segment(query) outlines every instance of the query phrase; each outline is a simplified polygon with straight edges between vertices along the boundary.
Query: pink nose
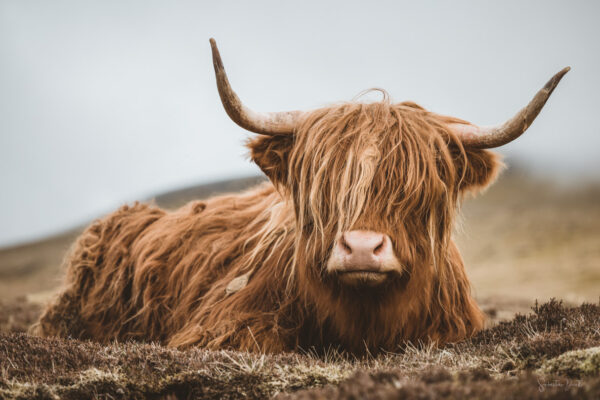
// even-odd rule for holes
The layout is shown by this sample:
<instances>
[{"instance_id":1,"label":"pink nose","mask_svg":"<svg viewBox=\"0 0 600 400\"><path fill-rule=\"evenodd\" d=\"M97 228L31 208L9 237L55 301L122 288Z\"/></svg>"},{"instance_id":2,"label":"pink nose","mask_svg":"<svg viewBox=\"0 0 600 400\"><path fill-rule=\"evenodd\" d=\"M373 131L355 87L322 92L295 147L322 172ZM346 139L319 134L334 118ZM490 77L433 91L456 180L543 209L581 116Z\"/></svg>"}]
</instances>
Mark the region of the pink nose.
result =
<instances>
[{"instance_id":1,"label":"pink nose","mask_svg":"<svg viewBox=\"0 0 600 400\"><path fill-rule=\"evenodd\" d=\"M337 242L336 250L343 258L345 264L360 267L377 269L380 266L381 262L393 255L390 237L379 232L355 230L357 231L348 231L343 234Z\"/></svg>"}]
</instances>

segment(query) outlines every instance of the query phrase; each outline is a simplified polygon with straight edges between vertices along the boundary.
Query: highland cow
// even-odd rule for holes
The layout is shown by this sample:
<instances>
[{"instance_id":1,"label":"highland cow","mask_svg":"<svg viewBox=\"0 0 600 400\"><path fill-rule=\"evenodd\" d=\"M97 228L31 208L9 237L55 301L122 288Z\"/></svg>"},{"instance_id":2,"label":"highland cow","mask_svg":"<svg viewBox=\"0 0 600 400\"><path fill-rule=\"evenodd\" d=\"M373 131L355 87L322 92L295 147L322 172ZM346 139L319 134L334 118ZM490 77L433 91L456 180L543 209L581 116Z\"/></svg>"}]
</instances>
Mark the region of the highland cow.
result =
<instances>
[{"instance_id":1,"label":"highland cow","mask_svg":"<svg viewBox=\"0 0 600 400\"><path fill-rule=\"evenodd\" d=\"M351 102L307 112L257 113L245 107L230 87L216 44L211 40L217 85L224 108L234 122L259 135L247 142L253 160L271 181L244 192L193 202L171 213L149 205L126 206L87 227L66 258L66 281L61 293L47 308L34 330L40 334L106 341L131 339L157 342L176 347L196 346L267 352L335 348L355 354L395 351L406 342L432 342L442 344L468 338L483 327L484 317L470 293L470 285L459 253L450 236L462 195L483 189L494 180L501 165L498 156L486 149L502 146L520 136L531 124L568 68L557 73L516 116L498 127L483 128L459 119L432 113L411 102L391 103L388 98L372 103Z\"/></svg>"}]
</instances>

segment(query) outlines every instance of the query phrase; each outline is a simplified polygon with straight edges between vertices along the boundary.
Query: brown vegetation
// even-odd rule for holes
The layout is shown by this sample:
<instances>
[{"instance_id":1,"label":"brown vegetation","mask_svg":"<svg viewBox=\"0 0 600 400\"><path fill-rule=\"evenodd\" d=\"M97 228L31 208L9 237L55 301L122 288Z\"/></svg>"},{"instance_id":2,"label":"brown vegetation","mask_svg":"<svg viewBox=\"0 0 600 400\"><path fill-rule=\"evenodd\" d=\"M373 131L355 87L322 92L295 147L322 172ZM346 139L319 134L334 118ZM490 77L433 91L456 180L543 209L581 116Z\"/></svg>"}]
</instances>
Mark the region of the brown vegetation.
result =
<instances>
[{"instance_id":1,"label":"brown vegetation","mask_svg":"<svg viewBox=\"0 0 600 400\"><path fill-rule=\"evenodd\" d=\"M592 349L600 345L600 305L585 304L578 307L566 307L554 301L537 306L531 314L519 316L482 332L469 341L438 348L425 345L405 347L400 353L355 359L332 351L322 356L292 354L266 355L239 352L213 351L195 348L182 351L151 344L133 342L104 344L68 339L33 337L20 333L0 332L0 398L76 399L81 398L214 398L265 398L279 394L280 398L318 399L385 398L429 399L442 398L488 398L495 399L521 397L547 399L594 399L600 396L598 351L577 352L576 361L560 362L575 350ZM0 323L6 308L6 303L0 310ZM21 300L21 311L29 306Z\"/></svg>"}]
</instances>

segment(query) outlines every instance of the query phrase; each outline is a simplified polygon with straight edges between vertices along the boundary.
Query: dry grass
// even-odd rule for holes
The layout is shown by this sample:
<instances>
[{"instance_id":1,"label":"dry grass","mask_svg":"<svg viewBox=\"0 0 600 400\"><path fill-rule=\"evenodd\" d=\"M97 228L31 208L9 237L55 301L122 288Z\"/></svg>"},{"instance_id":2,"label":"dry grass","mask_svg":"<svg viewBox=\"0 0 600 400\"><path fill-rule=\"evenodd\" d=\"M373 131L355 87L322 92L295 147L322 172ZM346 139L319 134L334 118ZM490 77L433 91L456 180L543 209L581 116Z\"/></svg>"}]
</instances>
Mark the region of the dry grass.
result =
<instances>
[{"instance_id":1,"label":"dry grass","mask_svg":"<svg viewBox=\"0 0 600 400\"><path fill-rule=\"evenodd\" d=\"M598 375L598 347L600 343L600 305L585 304L578 307L567 307L554 300L537 307L529 315L521 315L486 330L469 341L443 347L408 345L397 353L357 359L331 351L322 356L291 354L271 355L197 349L181 351L156 345L132 342L106 345L74 340L36 338L17 331L34 319L38 311L36 306L21 300L20 305L4 303L0 310L0 398L76 399L81 398L266 398L277 395L281 398L467 398L505 398L520 393L532 398L598 398L600 394L600 379ZM24 316L19 324L6 323L7 317L16 310Z\"/></svg>"}]
</instances>

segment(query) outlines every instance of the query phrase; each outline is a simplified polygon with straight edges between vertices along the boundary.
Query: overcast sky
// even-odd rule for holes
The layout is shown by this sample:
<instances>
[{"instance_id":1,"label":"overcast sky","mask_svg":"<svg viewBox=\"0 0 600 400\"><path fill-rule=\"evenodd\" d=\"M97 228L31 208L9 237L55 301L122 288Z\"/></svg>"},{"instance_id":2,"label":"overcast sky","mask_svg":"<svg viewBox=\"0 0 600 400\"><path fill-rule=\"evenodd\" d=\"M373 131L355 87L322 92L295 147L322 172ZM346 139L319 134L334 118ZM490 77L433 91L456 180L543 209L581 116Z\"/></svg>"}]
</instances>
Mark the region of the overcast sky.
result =
<instances>
[{"instance_id":1,"label":"overcast sky","mask_svg":"<svg viewBox=\"0 0 600 400\"><path fill-rule=\"evenodd\" d=\"M572 68L526 135L501 149L509 161L517 159L549 177L600 179L600 125L597 121L600 102L600 2L594 1L323 1L166 1L0 0L0 246L39 238L93 218L125 202L146 198L154 193L217 179L258 173L258 169L248 162L243 144L247 134L230 121L221 107L215 85L208 39L215 36L234 89L254 109L268 111L314 108L334 102L350 100L365 88L382 87L397 101L414 100L430 110L459 117L484 125L503 121L524 105L553 74L569 64Z\"/></svg>"}]
</instances>

